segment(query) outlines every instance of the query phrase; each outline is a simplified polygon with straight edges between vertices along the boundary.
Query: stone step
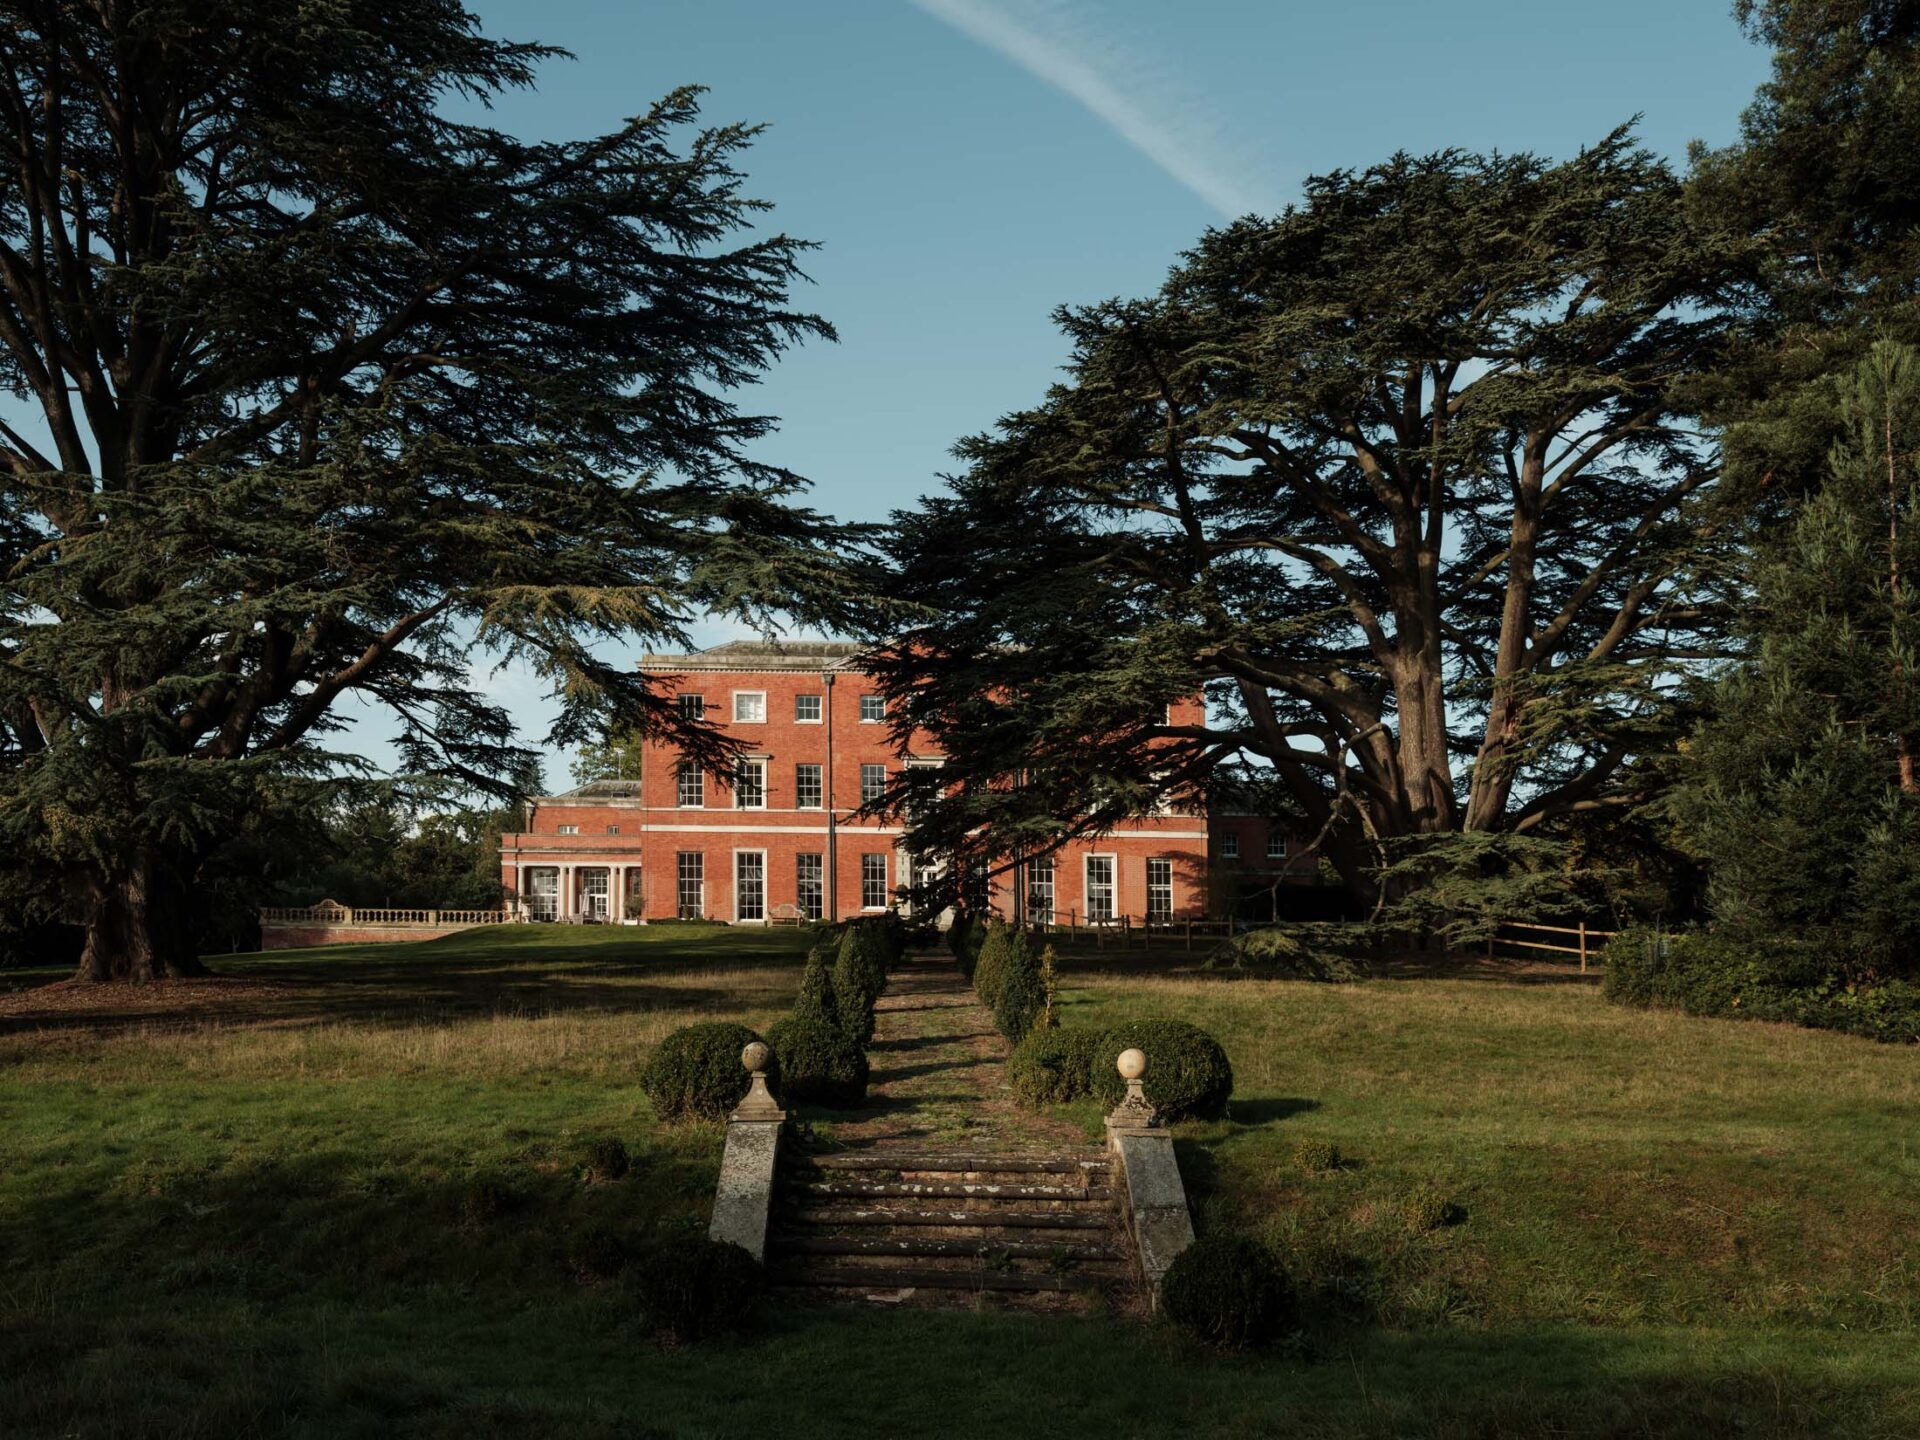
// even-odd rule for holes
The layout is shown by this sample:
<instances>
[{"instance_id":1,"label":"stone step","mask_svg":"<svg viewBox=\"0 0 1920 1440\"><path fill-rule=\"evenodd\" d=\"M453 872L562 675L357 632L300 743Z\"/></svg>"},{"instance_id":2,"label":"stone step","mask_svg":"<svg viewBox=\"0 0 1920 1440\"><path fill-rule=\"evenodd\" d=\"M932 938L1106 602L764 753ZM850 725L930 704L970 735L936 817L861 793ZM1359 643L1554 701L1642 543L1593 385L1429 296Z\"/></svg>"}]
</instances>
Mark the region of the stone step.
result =
<instances>
[{"instance_id":1,"label":"stone step","mask_svg":"<svg viewBox=\"0 0 1920 1440\"><path fill-rule=\"evenodd\" d=\"M1111 1201L1111 1192L1105 1185L1071 1186L977 1182L883 1182L838 1180L818 1181L795 1180L790 1188L803 1194L822 1197L925 1198L954 1198L984 1200L1029 1200L1107 1202Z\"/></svg>"},{"instance_id":2,"label":"stone step","mask_svg":"<svg viewBox=\"0 0 1920 1440\"><path fill-rule=\"evenodd\" d=\"M929 1266L819 1265L790 1263L769 1268L768 1280L775 1285L849 1289L866 1291L927 1289L1040 1292L1093 1291L1115 1284L1117 1277L1088 1275L1074 1272L1048 1273L991 1270L982 1268L942 1269Z\"/></svg>"},{"instance_id":3,"label":"stone step","mask_svg":"<svg viewBox=\"0 0 1920 1440\"><path fill-rule=\"evenodd\" d=\"M790 1255L887 1256L985 1259L1002 1255L1010 1260L1071 1261L1120 1261L1129 1258L1124 1247L1114 1243L1077 1241L1065 1242L1005 1241L993 1239L939 1239L829 1236L798 1234L775 1235L769 1242L770 1252Z\"/></svg>"},{"instance_id":4,"label":"stone step","mask_svg":"<svg viewBox=\"0 0 1920 1440\"><path fill-rule=\"evenodd\" d=\"M795 1210L791 1218L798 1223L823 1227L844 1226L890 1226L901 1225L982 1228L997 1227L1083 1231L1112 1229L1119 1219L1113 1212L1075 1211L1052 1211L976 1210L941 1208L856 1207L843 1209L818 1207Z\"/></svg>"},{"instance_id":5,"label":"stone step","mask_svg":"<svg viewBox=\"0 0 1920 1440\"><path fill-rule=\"evenodd\" d=\"M880 1171L895 1172L1107 1174L1110 1162L1104 1158L1084 1158L1023 1155L951 1154L918 1154L903 1152L874 1151L837 1153L797 1157L796 1166L824 1171Z\"/></svg>"}]
</instances>

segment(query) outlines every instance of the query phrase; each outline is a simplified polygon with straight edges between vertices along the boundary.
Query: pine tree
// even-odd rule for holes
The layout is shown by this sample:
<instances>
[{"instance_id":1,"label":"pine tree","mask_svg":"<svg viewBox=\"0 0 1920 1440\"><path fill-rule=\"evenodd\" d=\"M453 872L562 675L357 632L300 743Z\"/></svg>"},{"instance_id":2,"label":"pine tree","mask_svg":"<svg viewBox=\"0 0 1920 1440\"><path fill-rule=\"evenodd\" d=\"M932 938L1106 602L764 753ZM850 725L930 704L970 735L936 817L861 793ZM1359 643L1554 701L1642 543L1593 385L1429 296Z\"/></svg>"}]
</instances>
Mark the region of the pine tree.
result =
<instances>
[{"instance_id":1,"label":"pine tree","mask_svg":"<svg viewBox=\"0 0 1920 1440\"><path fill-rule=\"evenodd\" d=\"M555 744L610 730L652 732L718 764L715 733L684 722L654 682L595 655L598 640L685 645L684 617L704 608L764 627L778 615L845 629L838 532L795 504L796 476L748 455L772 424L729 399L790 344L830 328L787 304L801 244L764 231L736 167L750 128L699 129L696 92L676 91L613 133L577 142L526 142L451 112L529 85L553 49L489 39L456 0L156 0L138 5L8 4L0 28L0 123L8 155L0 208L0 380L36 407L37 425L0 421L0 846L61 897L88 929L80 976L145 978L195 969L186 914L208 852L278 785L342 772L326 745L348 697L397 717L402 768L504 796L529 753L478 673L494 658L530 662L561 702Z\"/></svg>"},{"instance_id":2,"label":"pine tree","mask_svg":"<svg viewBox=\"0 0 1920 1440\"><path fill-rule=\"evenodd\" d=\"M1827 384L1828 400L1844 429L1819 487L1781 536L1762 551L1755 579L1754 661L1719 685L1719 715L1702 729L1691 751L1691 781L1675 798L1686 836L1710 864L1709 901L1719 921L1748 936L1803 940L1842 975L1920 969L1920 544L1920 350L1884 341L1873 348L1852 376Z\"/></svg>"}]
</instances>

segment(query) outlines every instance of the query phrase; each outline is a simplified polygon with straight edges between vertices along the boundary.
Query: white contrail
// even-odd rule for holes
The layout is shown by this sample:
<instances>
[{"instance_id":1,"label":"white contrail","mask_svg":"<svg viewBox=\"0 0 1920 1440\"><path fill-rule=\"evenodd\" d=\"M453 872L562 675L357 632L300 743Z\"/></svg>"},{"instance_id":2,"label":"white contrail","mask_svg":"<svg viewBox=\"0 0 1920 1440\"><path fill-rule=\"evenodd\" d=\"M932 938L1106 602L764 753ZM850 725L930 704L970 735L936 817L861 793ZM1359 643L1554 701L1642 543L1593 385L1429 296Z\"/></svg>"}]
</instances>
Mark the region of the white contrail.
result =
<instances>
[{"instance_id":1,"label":"white contrail","mask_svg":"<svg viewBox=\"0 0 1920 1440\"><path fill-rule=\"evenodd\" d=\"M1171 177L1228 219L1276 208L1262 198L1261 187L1249 182L1248 169L1222 154L1218 133L1200 116L1198 107L1181 95L1166 72L1126 52L1066 4L1036 0L909 0L915 7L991 49L1082 104Z\"/></svg>"}]
</instances>

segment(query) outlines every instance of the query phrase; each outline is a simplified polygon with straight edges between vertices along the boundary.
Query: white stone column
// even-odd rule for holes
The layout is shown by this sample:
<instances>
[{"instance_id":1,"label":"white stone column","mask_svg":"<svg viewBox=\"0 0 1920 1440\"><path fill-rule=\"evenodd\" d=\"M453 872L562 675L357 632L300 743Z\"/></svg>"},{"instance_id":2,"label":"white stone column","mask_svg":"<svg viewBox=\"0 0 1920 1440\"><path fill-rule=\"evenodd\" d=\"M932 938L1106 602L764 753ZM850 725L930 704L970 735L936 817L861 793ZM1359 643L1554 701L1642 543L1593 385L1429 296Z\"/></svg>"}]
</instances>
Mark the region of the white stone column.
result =
<instances>
[{"instance_id":1,"label":"white stone column","mask_svg":"<svg viewBox=\"0 0 1920 1440\"><path fill-rule=\"evenodd\" d=\"M560 867L559 888L560 892L557 901L558 918L564 923L571 923L576 917L574 889L575 877L574 865L563 863Z\"/></svg>"}]
</instances>

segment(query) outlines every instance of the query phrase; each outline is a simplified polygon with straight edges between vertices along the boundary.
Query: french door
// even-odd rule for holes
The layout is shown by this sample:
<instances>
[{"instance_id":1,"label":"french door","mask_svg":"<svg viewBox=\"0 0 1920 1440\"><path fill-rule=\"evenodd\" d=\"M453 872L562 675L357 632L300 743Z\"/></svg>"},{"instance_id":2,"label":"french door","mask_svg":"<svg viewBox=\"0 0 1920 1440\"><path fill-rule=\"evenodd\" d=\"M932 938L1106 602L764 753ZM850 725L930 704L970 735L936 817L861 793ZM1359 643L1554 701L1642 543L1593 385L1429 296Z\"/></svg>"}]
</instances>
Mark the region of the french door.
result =
<instances>
[{"instance_id":1,"label":"french door","mask_svg":"<svg viewBox=\"0 0 1920 1440\"><path fill-rule=\"evenodd\" d=\"M766 851L735 851L735 922L740 923L764 923L766 919Z\"/></svg>"}]
</instances>

